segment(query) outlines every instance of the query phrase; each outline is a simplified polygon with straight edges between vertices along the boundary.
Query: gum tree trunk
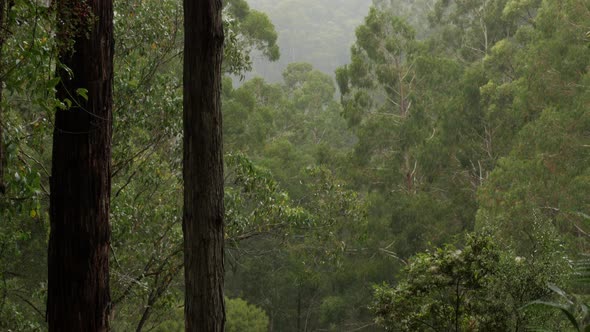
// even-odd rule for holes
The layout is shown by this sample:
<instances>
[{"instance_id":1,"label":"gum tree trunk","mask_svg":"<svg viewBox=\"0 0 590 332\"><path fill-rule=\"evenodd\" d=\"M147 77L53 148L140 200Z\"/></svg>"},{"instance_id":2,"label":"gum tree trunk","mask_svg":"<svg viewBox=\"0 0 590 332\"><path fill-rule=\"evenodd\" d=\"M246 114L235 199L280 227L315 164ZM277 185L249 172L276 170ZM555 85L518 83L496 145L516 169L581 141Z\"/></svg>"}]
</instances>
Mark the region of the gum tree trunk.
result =
<instances>
[{"instance_id":1,"label":"gum tree trunk","mask_svg":"<svg viewBox=\"0 0 590 332\"><path fill-rule=\"evenodd\" d=\"M220 94L221 86L221 67L224 39L221 14L222 5L220 0L184 0L184 18L185 35L184 58L184 162L183 167L184 189L184 211L183 216L185 283L185 331L195 331L224 332L225 316L223 290L224 273L223 256L224 252L223 195L222 124Z\"/></svg>"},{"instance_id":2,"label":"gum tree trunk","mask_svg":"<svg viewBox=\"0 0 590 332\"><path fill-rule=\"evenodd\" d=\"M4 150L3 127L4 126L3 119L2 97L3 89L3 83L0 79L0 194L5 194L4 173L4 167L5 163ZM4 45L8 32L6 21L6 17L7 7L6 0L0 0L0 58L2 55ZM3 68L0 68L0 78L4 73Z\"/></svg>"},{"instance_id":3,"label":"gum tree trunk","mask_svg":"<svg viewBox=\"0 0 590 332\"><path fill-rule=\"evenodd\" d=\"M62 0L57 2L58 16L66 23L59 27L59 41L67 45L67 40L74 40L72 47L63 49L59 60L72 70L73 78L64 70L58 71L62 81L57 85L57 98L72 100L72 107L66 110L56 110L53 144L50 209L51 229L48 253L48 285L47 318L49 331L64 332L77 331L105 331L109 329L108 318L110 310L109 275L109 253L110 231L109 221L112 114L113 40L113 17L112 0ZM86 89L88 100L80 96L77 89Z\"/></svg>"}]
</instances>

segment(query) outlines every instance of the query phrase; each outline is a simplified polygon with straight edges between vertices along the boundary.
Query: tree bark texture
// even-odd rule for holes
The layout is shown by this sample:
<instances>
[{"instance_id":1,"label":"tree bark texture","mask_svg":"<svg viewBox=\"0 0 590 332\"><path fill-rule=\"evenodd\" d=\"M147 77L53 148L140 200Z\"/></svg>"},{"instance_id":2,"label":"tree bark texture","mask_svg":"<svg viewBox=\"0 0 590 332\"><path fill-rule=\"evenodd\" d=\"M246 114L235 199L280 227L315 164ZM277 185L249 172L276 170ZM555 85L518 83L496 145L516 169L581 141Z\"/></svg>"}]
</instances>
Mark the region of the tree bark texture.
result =
<instances>
[{"instance_id":1,"label":"tree bark texture","mask_svg":"<svg viewBox=\"0 0 590 332\"><path fill-rule=\"evenodd\" d=\"M224 331L225 317L223 290L224 274L224 228L223 181L222 124L220 94L221 86L221 67L224 39L221 13L222 5L220 0L184 0L184 26L185 30L184 63L184 116L184 162L183 166L184 194L183 230L184 234L185 291L185 331L204 331L211 332Z\"/></svg>"},{"instance_id":2,"label":"tree bark texture","mask_svg":"<svg viewBox=\"0 0 590 332\"><path fill-rule=\"evenodd\" d=\"M0 81L0 195L5 193L6 188L4 181L4 170L5 162L4 149L3 128L4 124L3 119L2 94L3 90L2 81ZM0 41L0 56L1 56L3 45Z\"/></svg>"},{"instance_id":3,"label":"tree bark texture","mask_svg":"<svg viewBox=\"0 0 590 332\"><path fill-rule=\"evenodd\" d=\"M5 194L4 172L5 160L3 130L4 129L2 101L3 83L0 79L0 194ZM8 32L6 25L6 0L0 0L0 57L2 56L3 48ZM4 68L0 68L0 77L2 77L4 73Z\"/></svg>"},{"instance_id":4,"label":"tree bark texture","mask_svg":"<svg viewBox=\"0 0 590 332\"><path fill-rule=\"evenodd\" d=\"M61 80L57 87L57 97L61 100L70 99L73 105L68 110L56 110L53 144L50 206L51 228L48 253L48 285L47 318L50 331L62 332L77 331L105 331L109 329L108 318L110 310L109 263L110 227L109 223L112 114L113 47L113 15L112 0L62 0L57 2L58 16L62 18L58 36L65 45L68 38L73 38L73 47L61 51L60 61L71 69L72 76L65 70L58 70ZM76 92L79 88L87 90L87 101Z\"/></svg>"}]
</instances>

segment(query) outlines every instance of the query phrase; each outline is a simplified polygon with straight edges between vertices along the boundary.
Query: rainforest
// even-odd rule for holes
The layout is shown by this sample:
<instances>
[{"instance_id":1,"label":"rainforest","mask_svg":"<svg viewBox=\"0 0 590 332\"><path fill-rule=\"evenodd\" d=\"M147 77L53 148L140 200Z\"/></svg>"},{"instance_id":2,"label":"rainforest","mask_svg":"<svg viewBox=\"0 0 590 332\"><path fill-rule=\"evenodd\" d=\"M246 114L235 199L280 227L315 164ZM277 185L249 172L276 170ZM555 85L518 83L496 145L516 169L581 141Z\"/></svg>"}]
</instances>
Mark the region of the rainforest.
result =
<instances>
[{"instance_id":1,"label":"rainforest","mask_svg":"<svg viewBox=\"0 0 590 332\"><path fill-rule=\"evenodd\" d=\"M0 0L0 331L226 331L230 332L395 331L590 331L590 33L590 0L30 0Z\"/></svg>"}]
</instances>

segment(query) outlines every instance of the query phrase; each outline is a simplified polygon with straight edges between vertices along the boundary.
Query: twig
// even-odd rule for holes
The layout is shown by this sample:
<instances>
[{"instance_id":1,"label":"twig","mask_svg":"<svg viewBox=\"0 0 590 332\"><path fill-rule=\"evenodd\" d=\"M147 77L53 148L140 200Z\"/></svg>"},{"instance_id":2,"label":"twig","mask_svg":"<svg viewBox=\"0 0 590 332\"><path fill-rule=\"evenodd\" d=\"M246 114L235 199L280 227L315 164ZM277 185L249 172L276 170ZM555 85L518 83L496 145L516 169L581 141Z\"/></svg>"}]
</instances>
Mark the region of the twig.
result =
<instances>
[{"instance_id":1,"label":"twig","mask_svg":"<svg viewBox=\"0 0 590 332\"><path fill-rule=\"evenodd\" d=\"M14 294L18 297L18 298L26 303L33 308L35 312L37 312L42 319L45 319L45 315L31 302L30 301L19 294L17 293Z\"/></svg>"}]
</instances>

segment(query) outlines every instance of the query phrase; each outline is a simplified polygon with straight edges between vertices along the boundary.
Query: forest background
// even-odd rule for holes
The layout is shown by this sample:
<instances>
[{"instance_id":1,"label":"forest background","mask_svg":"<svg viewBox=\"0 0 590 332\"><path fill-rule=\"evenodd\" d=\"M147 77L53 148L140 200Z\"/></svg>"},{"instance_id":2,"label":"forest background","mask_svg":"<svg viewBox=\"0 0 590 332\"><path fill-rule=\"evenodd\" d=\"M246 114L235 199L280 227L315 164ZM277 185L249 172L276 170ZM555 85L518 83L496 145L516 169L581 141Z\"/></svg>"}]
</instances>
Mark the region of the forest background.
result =
<instances>
[{"instance_id":1,"label":"forest background","mask_svg":"<svg viewBox=\"0 0 590 332\"><path fill-rule=\"evenodd\" d=\"M529 0L285 1L228 1L225 8L226 46L222 97L226 172L226 288L229 331L462 331L585 330L589 323L587 307L590 212L590 89L590 3L586 0ZM183 325L182 232L181 228L182 194L182 3L173 0L115 1L115 54L111 270L112 306L111 328L115 331L181 331ZM45 331L50 150L55 109L69 106L55 97L56 75L55 13L38 1L18 0L3 13L1 66L4 193L0 197L0 330Z\"/></svg>"}]
</instances>

